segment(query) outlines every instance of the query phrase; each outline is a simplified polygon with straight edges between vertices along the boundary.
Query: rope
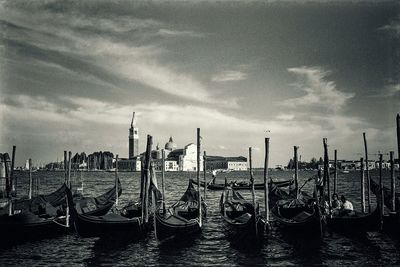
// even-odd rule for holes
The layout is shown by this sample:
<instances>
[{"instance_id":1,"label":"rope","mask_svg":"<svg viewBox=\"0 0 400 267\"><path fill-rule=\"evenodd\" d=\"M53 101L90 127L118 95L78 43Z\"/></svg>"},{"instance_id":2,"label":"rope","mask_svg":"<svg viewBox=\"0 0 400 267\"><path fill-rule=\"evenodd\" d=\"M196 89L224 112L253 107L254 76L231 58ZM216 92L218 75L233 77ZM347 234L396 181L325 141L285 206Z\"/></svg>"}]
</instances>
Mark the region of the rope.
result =
<instances>
[{"instance_id":1,"label":"rope","mask_svg":"<svg viewBox=\"0 0 400 267\"><path fill-rule=\"evenodd\" d=\"M56 220L57 218L56 218L52 220L54 221L53 222L57 224L66 228L70 228L68 226L61 223L60 223ZM65 216L62 216L58 217L59 218L57 219L62 219L67 217Z\"/></svg>"}]
</instances>

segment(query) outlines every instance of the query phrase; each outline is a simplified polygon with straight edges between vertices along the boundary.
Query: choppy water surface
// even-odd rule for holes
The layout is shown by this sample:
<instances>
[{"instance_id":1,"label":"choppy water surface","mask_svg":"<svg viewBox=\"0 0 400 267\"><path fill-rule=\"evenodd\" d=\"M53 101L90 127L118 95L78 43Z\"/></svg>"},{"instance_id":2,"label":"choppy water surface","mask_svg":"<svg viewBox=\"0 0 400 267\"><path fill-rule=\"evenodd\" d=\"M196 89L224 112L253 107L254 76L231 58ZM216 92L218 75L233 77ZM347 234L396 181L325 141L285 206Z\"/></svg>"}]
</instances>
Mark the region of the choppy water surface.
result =
<instances>
[{"instance_id":1,"label":"choppy water surface","mask_svg":"<svg viewBox=\"0 0 400 267\"><path fill-rule=\"evenodd\" d=\"M324 238L312 238L305 236L293 237L274 229L272 234L259 247L228 240L224 233L218 207L221 191L207 191L208 214L201 234L193 240L179 243L174 242L160 243L155 240L154 233L150 233L148 237L142 240L131 242L122 242L106 240L97 238L83 239L75 234L66 235L55 238L19 244L0 249L0 265L87 265L113 265L117 266L142 265L210 265L214 264L234 266L241 265L309 265L313 264L342 265L400 264L400 239L380 233L372 232L360 237L354 238L336 234L331 235L327 234ZM72 178L74 186L80 186L82 181L85 195L96 196L113 186L114 174L105 172L86 172L73 174ZM189 178L195 178L195 173L167 173L165 184L167 206L171 204L180 197L186 188ZM355 209L360 210L360 176L358 172L346 174L340 174L338 184L339 194L345 194L353 203ZM129 200L138 198L140 173L119 173L123 189L123 193L121 197L121 207ZM40 193L48 193L53 191L61 185L63 180L63 172L36 172L33 177L40 177ZM17 173L19 195L27 195L27 173ZM230 180L243 180L248 178L248 172L233 172L219 175L220 182L226 177ZM271 172L272 177L278 180L288 179L294 173L282 171ZM316 172L300 172L300 185L308 178ZM257 190L257 199L260 203L261 210L264 209L262 192ZM262 182L262 171L255 171L255 177L258 182ZM312 184L308 184L303 188L311 192ZM389 173L385 172L386 184L389 184L388 178ZM242 192L250 199L250 192ZM373 177L377 177L377 173L372 173ZM372 197L374 206L376 197ZM160 174L158 180L160 184Z\"/></svg>"}]
</instances>

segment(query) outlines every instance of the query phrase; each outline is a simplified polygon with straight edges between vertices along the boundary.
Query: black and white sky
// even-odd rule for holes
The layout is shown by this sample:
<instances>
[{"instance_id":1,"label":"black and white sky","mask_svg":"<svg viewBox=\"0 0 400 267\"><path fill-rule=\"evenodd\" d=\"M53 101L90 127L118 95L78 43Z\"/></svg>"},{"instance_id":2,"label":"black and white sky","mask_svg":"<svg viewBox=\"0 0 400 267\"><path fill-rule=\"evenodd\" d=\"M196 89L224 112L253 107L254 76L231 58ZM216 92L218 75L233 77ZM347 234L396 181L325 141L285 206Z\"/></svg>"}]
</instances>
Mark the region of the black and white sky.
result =
<instances>
[{"instance_id":1,"label":"black and white sky","mask_svg":"<svg viewBox=\"0 0 400 267\"><path fill-rule=\"evenodd\" d=\"M255 166L262 166L264 154L264 137L271 137L271 164L285 164L293 154L293 146L298 145L303 161L323 154L322 137L328 138L330 152L337 148L340 159L357 159L363 151L362 132L366 132L371 153L396 150L395 117L400 110L400 7L396 1L326 1L320 2L298 1L217 1L172 1L166 2L106 1L0 1L1 44L0 49L0 112L1 128L0 151L10 151L13 144L17 145L17 164L23 164L27 158L44 162L62 158L63 149L75 152L111 151L125 158L128 153L128 133L132 112L136 111L140 137L140 151L144 151L146 134L153 134L156 143L164 145L172 135L179 147L195 141L196 128L201 127L203 147L210 155L247 156L248 147L253 146Z\"/></svg>"}]
</instances>

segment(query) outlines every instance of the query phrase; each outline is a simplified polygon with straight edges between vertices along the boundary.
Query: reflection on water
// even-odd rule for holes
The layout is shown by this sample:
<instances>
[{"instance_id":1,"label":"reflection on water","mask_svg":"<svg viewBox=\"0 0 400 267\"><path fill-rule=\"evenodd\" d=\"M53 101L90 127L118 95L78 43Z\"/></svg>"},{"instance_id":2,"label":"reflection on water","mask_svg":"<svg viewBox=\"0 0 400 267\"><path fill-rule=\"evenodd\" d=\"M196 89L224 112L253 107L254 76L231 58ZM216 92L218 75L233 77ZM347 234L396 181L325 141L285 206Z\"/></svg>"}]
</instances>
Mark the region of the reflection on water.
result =
<instances>
[{"instance_id":1,"label":"reflection on water","mask_svg":"<svg viewBox=\"0 0 400 267\"><path fill-rule=\"evenodd\" d=\"M379 233L370 233L355 237L326 233L322 239L318 236L296 236L273 229L272 233L260 243L229 239L224 230L219 208L220 191L207 191L208 214L202 231L197 237L181 241L171 240L164 242L158 242L152 233L140 240L101 239L97 238L82 239L73 233L53 238L9 245L0 249L0 265L101 265L125 266L130 265L206 265L219 264L236 266L249 265L342 265L400 264L400 242L398 238ZM97 196L113 185L114 174L103 172L86 172L73 177L73 187L80 187L83 180L84 195ZM195 173L166 173L166 201L168 206L174 203L186 189L188 180L195 177ZM359 173L340 174L338 184L339 194L345 194L353 203L355 209L360 209ZM123 189L120 207L129 201L138 199L140 173L119 173ZM63 173L36 172L33 176L41 178L41 193L48 193L60 186L63 180ZM247 179L248 172L223 173L216 179L241 180ZM20 195L27 195L27 173L18 173L18 191ZM275 180L290 178L292 173L283 171L271 173ZM300 172L300 184L315 173L313 172ZM262 191L257 191L256 195L260 205L260 210L264 209ZM257 171L254 176L258 182L262 182L262 171ZM313 184L306 184L304 190L311 192ZM250 199L251 192L243 192L243 196ZM373 206L376 202L375 197L372 197ZM385 183L389 184L389 180L385 178ZM384 173L388 178L390 173ZM376 177L376 173L371 174Z\"/></svg>"}]
</instances>

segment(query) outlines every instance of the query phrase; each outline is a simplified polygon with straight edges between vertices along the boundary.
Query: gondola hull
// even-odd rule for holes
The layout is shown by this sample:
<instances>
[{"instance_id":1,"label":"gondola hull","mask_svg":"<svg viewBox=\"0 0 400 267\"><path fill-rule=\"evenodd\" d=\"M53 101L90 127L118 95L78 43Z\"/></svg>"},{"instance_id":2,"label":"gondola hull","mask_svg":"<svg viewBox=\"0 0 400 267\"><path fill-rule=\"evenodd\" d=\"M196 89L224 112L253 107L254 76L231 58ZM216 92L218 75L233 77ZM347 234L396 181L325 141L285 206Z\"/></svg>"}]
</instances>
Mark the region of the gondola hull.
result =
<instances>
[{"instance_id":1,"label":"gondola hull","mask_svg":"<svg viewBox=\"0 0 400 267\"><path fill-rule=\"evenodd\" d=\"M397 213L393 213L385 214L382 219L383 219L383 229L381 229L385 232L394 234L399 236L400 238L400 216L399 212L395 212Z\"/></svg>"},{"instance_id":2,"label":"gondola hull","mask_svg":"<svg viewBox=\"0 0 400 267\"><path fill-rule=\"evenodd\" d=\"M183 220L180 218L173 216L166 219L161 215L157 213L155 217L156 223L156 234L158 240L163 240L172 238L177 239L182 239L187 238L191 236L200 232L201 228L199 221L197 219L187 220Z\"/></svg>"},{"instance_id":3,"label":"gondola hull","mask_svg":"<svg viewBox=\"0 0 400 267\"><path fill-rule=\"evenodd\" d=\"M0 228L1 244L3 245L7 243L35 240L49 237L53 237L59 235L67 233L70 229L65 226L65 220L58 223L55 222L56 218L41 218L38 216L29 212L24 212L12 216L4 215L0 217Z\"/></svg>"},{"instance_id":4,"label":"gondola hull","mask_svg":"<svg viewBox=\"0 0 400 267\"><path fill-rule=\"evenodd\" d=\"M380 221L379 209L375 209L372 213L368 214L359 214L352 216L339 216L327 217L327 224L330 229L336 232L358 235L356 234L364 234L365 232L379 230L379 219Z\"/></svg>"},{"instance_id":5,"label":"gondola hull","mask_svg":"<svg viewBox=\"0 0 400 267\"><path fill-rule=\"evenodd\" d=\"M78 214L78 216L74 220L74 226L77 233L82 237L110 237L110 238L114 237L134 239L143 237L143 226L142 222L140 218L134 218L128 219L116 214L110 214L106 216L94 216L82 215ZM110 218L113 216L115 218Z\"/></svg>"},{"instance_id":6,"label":"gondola hull","mask_svg":"<svg viewBox=\"0 0 400 267\"><path fill-rule=\"evenodd\" d=\"M388 233L393 233L391 234L399 235L400 233L400 198L399 193L395 193L396 208L396 212L391 212L387 214L385 214L382 218L382 230ZM384 204L391 209L392 207L392 196L391 191L389 188L385 187L383 188ZM370 188L373 193L379 198L380 193L379 192L379 184L372 179L370 179Z\"/></svg>"},{"instance_id":7,"label":"gondola hull","mask_svg":"<svg viewBox=\"0 0 400 267\"><path fill-rule=\"evenodd\" d=\"M200 200L201 206L201 211L200 215L203 219L206 215L206 206L199 193L193 186L192 180L189 180L189 184L187 189L178 202L172 205L170 209L164 210L160 202L156 201L159 204L156 209L155 216L156 236L158 240L173 239L187 239L192 237L201 231L202 226L200 222L198 204Z\"/></svg>"},{"instance_id":8,"label":"gondola hull","mask_svg":"<svg viewBox=\"0 0 400 267\"><path fill-rule=\"evenodd\" d=\"M281 214L281 212L276 205L271 211L279 227L284 231L292 233L310 235L321 235L326 223L324 219L320 214L319 208L315 205L312 213L306 213L300 218L287 218Z\"/></svg>"},{"instance_id":9,"label":"gondola hull","mask_svg":"<svg viewBox=\"0 0 400 267\"><path fill-rule=\"evenodd\" d=\"M56 191L47 195L40 195L30 199L23 199L14 201L13 205L14 215L8 216L8 205L7 212L4 211L0 217L0 235L2 239L1 243L9 243L15 240L22 241L52 237L69 232L71 228L66 226L65 215L66 197L67 187L65 184ZM116 189L115 186L103 194L96 198L79 196L74 198L69 207L82 205L84 208L79 209L79 213L84 213L87 215L95 215L99 216L104 215L110 210L114 203L116 196ZM70 226L73 222L73 218L71 215ZM121 192L121 186L119 186L119 195Z\"/></svg>"},{"instance_id":10,"label":"gondola hull","mask_svg":"<svg viewBox=\"0 0 400 267\"><path fill-rule=\"evenodd\" d=\"M231 187L227 186L221 196L220 201L220 211L224 224L225 233L230 240L235 242L250 241L263 236L265 224L265 220L259 215L255 209L253 204L244 199L242 195Z\"/></svg>"},{"instance_id":11,"label":"gondola hull","mask_svg":"<svg viewBox=\"0 0 400 267\"><path fill-rule=\"evenodd\" d=\"M226 184L210 183L207 185L207 189L214 191L219 191L224 190ZM237 190L251 190L252 188L250 184L238 184L236 185L231 185L232 189ZM278 187L286 187L293 184L293 180L288 180L290 181L286 181L272 182ZM254 185L255 190L264 190L264 183L259 183ZM204 188L205 184L204 181L200 181L200 186ZM193 184L197 185L197 183L195 180L191 180Z\"/></svg>"},{"instance_id":12,"label":"gondola hull","mask_svg":"<svg viewBox=\"0 0 400 267\"><path fill-rule=\"evenodd\" d=\"M69 205L73 207L71 210L71 214L73 221L74 227L77 233L82 237L111 237L130 238L138 238L142 237L143 224L141 218L127 218L119 214L114 213L110 213L103 216L99 216L86 214L82 214L78 213L76 209L73 205L73 198L70 190L67 187L67 197Z\"/></svg>"},{"instance_id":13,"label":"gondola hull","mask_svg":"<svg viewBox=\"0 0 400 267\"><path fill-rule=\"evenodd\" d=\"M265 220L259 216L257 218L257 226L252 218L247 221L248 222L242 223L234 223L228 218L222 216L223 220L224 230L225 235L232 241L236 242L249 241L255 240L256 238L260 238L264 235L265 227ZM256 226L257 228L257 236L256 233Z\"/></svg>"}]
</instances>

